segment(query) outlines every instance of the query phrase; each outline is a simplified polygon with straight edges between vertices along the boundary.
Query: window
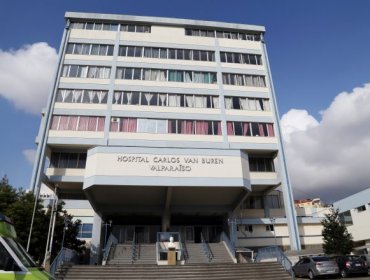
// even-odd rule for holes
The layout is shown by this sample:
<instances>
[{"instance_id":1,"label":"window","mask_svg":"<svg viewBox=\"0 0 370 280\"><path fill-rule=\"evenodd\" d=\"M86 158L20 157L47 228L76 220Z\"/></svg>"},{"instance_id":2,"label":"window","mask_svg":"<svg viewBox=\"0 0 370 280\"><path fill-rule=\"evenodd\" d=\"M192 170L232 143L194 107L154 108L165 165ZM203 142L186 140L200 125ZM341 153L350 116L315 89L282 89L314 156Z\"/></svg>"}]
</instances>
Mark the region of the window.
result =
<instances>
[{"instance_id":1,"label":"window","mask_svg":"<svg viewBox=\"0 0 370 280\"><path fill-rule=\"evenodd\" d=\"M67 54L88 55L113 56L113 50L114 46L112 45L108 45L90 44L86 44L68 43L66 52Z\"/></svg>"},{"instance_id":2,"label":"window","mask_svg":"<svg viewBox=\"0 0 370 280\"><path fill-rule=\"evenodd\" d=\"M266 231L274 231L274 225L273 225L269 224L271 225L266 225Z\"/></svg>"},{"instance_id":3,"label":"window","mask_svg":"<svg viewBox=\"0 0 370 280\"><path fill-rule=\"evenodd\" d=\"M227 73L223 73L222 75L223 79L223 83L229 85L245 86L262 87L266 87L265 77L263 76L257 75L239 74Z\"/></svg>"},{"instance_id":4,"label":"window","mask_svg":"<svg viewBox=\"0 0 370 280\"><path fill-rule=\"evenodd\" d=\"M238 109L242 110L259 111L269 111L271 110L269 100L267 99L260 98L256 98L236 97L237 96L230 97L226 96L228 97L225 97L225 105L226 109Z\"/></svg>"},{"instance_id":5,"label":"window","mask_svg":"<svg viewBox=\"0 0 370 280\"><path fill-rule=\"evenodd\" d=\"M249 196L243 203L243 208L248 209L263 209L263 197L261 196Z\"/></svg>"},{"instance_id":6,"label":"window","mask_svg":"<svg viewBox=\"0 0 370 280\"><path fill-rule=\"evenodd\" d=\"M262 65L262 62L261 55L256 54L236 53L224 52L220 52L221 62L228 63L250 64L255 65Z\"/></svg>"},{"instance_id":7,"label":"window","mask_svg":"<svg viewBox=\"0 0 370 280\"><path fill-rule=\"evenodd\" d=\"M118 24L110 23L101 23L83 22L72 22L70 26L70 28L75 29L97 30L116 31L117 31L118 27Z\"/></svg>"},{"instance_id":8,"label":"window","mask_svg":"<svg viewBox=\"0 0 370 280\"><path fill-rule=\"evenodd\" d=\"M352 218L351 213L349 210L342 213L339 213L339 218L340 222L346 225L346 226L351 225L353 225L353 221Z\"/></svg>"},{"instance_id":9,"label":"window","mask_svg":"<svg viewBox=\"0 0 370 280\"><path fill-rule=\"evenodd\" d=\"M253 233L253 225L245 225L245 231L247 231L251 233Z\"/></svg>"},{"instance_id":10,"label":"window","mask_svg":"<svg viewBox=\"0 0 370 280\"><path fill-rule=\"evenodd\" d=\"M366 206L364 205L362 205L356 208L357 212L361 212L366 211Z\"/></svg>"},{"instance_id":11,"label":"window","mask_svg":"<svg viewBox=\"0 0 370 280\"><path fill-rule=\"evenodd\" d=\"M239 40L260 41L261 39L261 35L259 34L249 33L239 32L235 32L216 30L205 30L195 29L185 28L185 35L190 36L212 37L231 39Z\"/></svg>"},{"instance_id":12,"label":"window","mask_svg":"<svg viewBox=\"0 0 370 280\"><path fill-rule=\"evenodd\" d=\"M131 32L146 33L150 33L151 31L151 27L146 25L141 25L125 24L121 24L120 30L126 32Z\"/></svg>"},{"instance_id":13,"label":"window","mask_svg":"<svg viewBox=\"0 0 370 280\"><path fill-rule=\"evenodd\" d=\"M268 195L265 197L265 201L267 205L265 205L269 208L272 208L277 209L281 208L280 197L277 195Z\"/></svg>"},{"instance_id":14,"label":"window","mask_svg":"<svg viewBox=\"0 0 370 280\"><path fill-rule=\"evenodd\" d=\"M89 223L82 223L80 226L77 238L92 238L92 234L93 224Z\"/></svg>"},{"instance_id":15,"label":"window","mask_svg":"<svg viewBox=\"0 0 370 280\"><path fill-rule=\"evenodd\" d=\"M85 152L52 152L50 158L50 167L53 168L85 168L86 163L86 159L87 153Z\"/></svg>"},{"instance_id":16,"label":"window","mask_svg":"<svg viewBox=\"0 0 370 280\"><path fill-rule=\"evenodd\" d=\"M215 61L215 52L212 51L200 50L178 49L168 48L141 47L135 46L120 46L119 51L119 56L136 57L140 57L143 55L144 57L153 58L168 59L187 60L210 61Z\"/></svg>"},{"instance_id":17,"label":"window","mask_svg":"<svg viewBox=\"0 0 370 280\"><path fill-rule=\"evenodd\" d=\"M260 123L238 122L232 122L228 121L227 124L227 134L233 136L233 135L240 136L253 136L270 137L274 137L275 135L273 127L273 124L264 123ZM226 105L227 107L227 103L225 103Z\"/></svg>"},{"instance_id":18,"label":"window","mask_svg":"<svg viewBox=\"0 0 370 280\"><path fill-rule=\"evenodd\" d=\"M104 123L105 117L87 116L80 116L60 115L53 115L50 130L58 130L81 131L104 131Z\"/></svg>"},{"instance_id":19,"label":"window","mask_svg":"<svg viewBox=\"0 0 370 280\"><path fill-rule=\"evenodd\" d=\"M98 66L93 66L71 65L64 65L63 68L62 73L62 77L85 78L87 78L108 79L110 76L110 67Z\"/></svg>"},{"instance_id":20,"label":"window","mask_svg":"<svg viewBox=\"0 0 370 280\"><path fill-rule=\"evenodd\" d=\"M273 159L269 158L259 158L249 157L249 163L250 171L253 172L275 172Z\"/></svg>"},{"instance_id":21,"label":"window","mask_svg":"<svg viewBox=\"0 0 370 280\"><path fill-rule=\"evenodd\" d=\"M116 77L117 79L140 80L162 81L179 82L183 82L204 83L211 84L217 83L216 73L212 72L197 72L193 71L173 70L156 69L140 68L135 68L117 67Z\"/></svg>"},{"instance_id":22,"label":"window","mask_svg":"<svg viewBox=\"0 0 370 280\"><path fill-rule=\"evenodd\" d=\"M165 134L169 133L178 134L209 135L221 135L221 121L191 120L177 120L155 119L133 118L121 118L113 117L111 119L111 123L110 132L126 132L149 133L154 133Z\"/></svg>"},{"instance_id":23,"label":"window","mask_svg":"<svg viewBox=\"0 0 370 280\"><path fill-rule=\"evenodd\" d=\"M107 99L108 91L90 90L65 89L59 89L57 94L56 101L56 102L67 103L86 103L105 104L107 103Z\"/></svg>"}]
</instances>

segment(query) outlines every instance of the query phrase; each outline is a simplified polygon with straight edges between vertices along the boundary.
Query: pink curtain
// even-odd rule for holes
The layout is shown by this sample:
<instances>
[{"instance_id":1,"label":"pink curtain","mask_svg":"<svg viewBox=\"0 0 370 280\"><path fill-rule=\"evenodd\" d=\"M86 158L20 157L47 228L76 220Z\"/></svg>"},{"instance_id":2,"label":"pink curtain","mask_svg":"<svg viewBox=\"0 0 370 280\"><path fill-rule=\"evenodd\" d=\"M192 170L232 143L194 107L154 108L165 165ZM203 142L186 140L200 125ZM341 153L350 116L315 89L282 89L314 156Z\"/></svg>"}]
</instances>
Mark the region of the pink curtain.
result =
<instances>
[{"instance_id":1,"label":"pink curtain","mask_svg":"<svg viewBox=\"0 0 370 280\"><path fill-rule=\"evenodd\" d=\"M120 126L119 131L124 132L128 132L128 127L129 119L127 118L121 118Z\"/></svg>"},{"instance_id":2,"label":"pink curtain","mask_svg":"<svg viewBox=\"0 0 370 280\"><path fill-rule=\"evenodd\" d=\"M131 118L127 121L129 121L128 124L128 131L126 132L136 132L137 130L137 119L135 118Z\"/></svg>"},{"instance_id":3,"label":"pink curtain","mask_svg":"<svg viewBox=\"0 0 370 280\"><path fill-rule=\"evenodd\" d=\"M218 123L217 121L217 135L222 135L222 128L220 120Z\"/></svg>"},{"instance_id":4,"label":"pink curtain","mask_svg":"<svg viewBox=\"0 0 370 280\"><path fill-rule=\"evenodd\" d=\"M181 134L186 134L186 121L185 120L181 120Z\"/></svg>"},{"instance_id":5,"label":"pink curtain","mask_svg":"<svg viewBox=\"0 0 370 280\"><path fill-rule=\"evenodd\" d=\"M52 118L51 126L51 130L56 130L58 129L58 125L60 118L60 116L58 116L54 115Z\"/></svg>"},{"instance_id":6,"label":"pink curtain","mask_svg":"<svg viewBox=\"0 0 370 280\"><path fill-rule=\"evenodd\" d=\"M96 131L97 119L97 117L90 116L88 122L88 131Z\"/></svg>"},{"instance_id":7,"label":"pink curtain","mask_svg":"<svg viewBox=\"0 0 370 280\"><path fill-rule=\"evenodd\" d=\"M264 124L259 123L258 125L259 129L259 136L265 136L264 133L264 129L263 128Z\"/></svg>"},{"instance_id":8,"label":"pink curtain","mask_svg":"<svg viewBox=\"0 0 370 280\"><path fill-rule=\"evenodd\" d=\"M267 125L268 129L268 133L270 137L275 137L273 126L274 125L270 123L268 124Z\"/></svg>"},{"instance_id":9,"label":"pink curtain","mask_svg":"<svg viewBox=\"0 0 370 280\"><path fill-rule=\"evenodd\" d=\"M105 122L105 118L103 117L98 117L98 124L97 131L104 131Z\"/></svg>"},{"instance_id":10,"label":"pink curtain","mask_svg":"<svg viewBox=\"0 0 370 280\"><path fill-rule=\"evenodd\" d=\"M69 116L60 116L60 118L59 129L57 130L67 130L68 128L68 126Z\"/></svg>"},{"instance_id":11,"label":"pink curtain","mask_svg":"<svg viewBox=\"0 0 370 280\"><path fill-rule=\"evenodd\" d=\"M118 130L118 122L114 121L113 123L111 120L110 131L113 132L117 132Z\"/></svg>"},{"instance_id":12,"label":"pink curtain","mask_svg":"<svg viewBox=\"0 0 370 280\"><path fill-rule=\"evenodd\" d=\"M243 124L243 136L250 136L249 128L249 124L250 123L246 122L244 123Z\"/></svg>"},{"instance_id":13,"label":"pink curtain","mask_svg":"<svg viewBox=\"0 0 370 280\"><path fill-rule=\"evenodd\" d=\"M168 120L168 131L167 129L168 133L173 133L172 128L173 123L177 121L175 120Z\"/></svg>"},{"instance_id":14,"label":"pink curtain","mask_svg":"<svg viewBox=\"0 0 370 280\"><path fill-rule=\"evenodd\" d=\"M193 121L189 120L187 120L186 123L186 134L194 134L193 129Z\"/></svg>"},{"instance_id":15,"label":"pink curtain","mask_svg":"<svg viewBox=\"0 0 370 280\"><path fill-rule=\"evenodd\" d=\"M227 122L227 134L230 135L234 135L234 131L232 122Z\"/></svg>"},{"instance_id":16,"label":"pink curtain","mask_svg":"<svg viewBox=\"0 0 370 280\"><path fill-rule=\"evenodd\" d=\"M68 130L76 131L77 130L78 116L71 116L69 117Z\"/></svg>"},{"instance_id":17,"label":"pink curtain","mask_svg":"<svg viewBox=\"0 0 370 280\"><path fill-rule=\"evenodd\" d=\"M85 116L80 116L80 118L78 128L79 131L86 131L88 127L88 125L89 117Z\"/></svg>"},{"instance_id":18,"label":"pink curtain","mask_svg":"<svg viewBox=\"0 0 370 280\"><path fill-rule=\"evenodd\" d=\"M209 134L208 133L208 123L205 121L196 121L196 134L203 135Z\"/></svg>"}]
</instances>

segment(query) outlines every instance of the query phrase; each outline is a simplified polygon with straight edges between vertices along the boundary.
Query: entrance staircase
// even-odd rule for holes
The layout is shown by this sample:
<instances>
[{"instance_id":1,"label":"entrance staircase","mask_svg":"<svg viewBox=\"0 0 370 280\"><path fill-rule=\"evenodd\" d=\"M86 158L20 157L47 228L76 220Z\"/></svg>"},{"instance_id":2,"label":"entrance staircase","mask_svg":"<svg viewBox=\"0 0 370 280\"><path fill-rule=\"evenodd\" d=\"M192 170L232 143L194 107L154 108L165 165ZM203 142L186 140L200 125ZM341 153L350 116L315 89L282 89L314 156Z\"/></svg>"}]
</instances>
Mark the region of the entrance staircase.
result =
<instances>
[{"instance_id":1,"label":"entrance staircase","mask_svg":"<svg viewBox=\"0 0 370 280\"><path fill-rule=\"evenodd\" d=\"M211 263L233 263L233 260L227 250L223 242L219 242L221 243L207 243L212 254L212 259L208 260L203 249L203 245L200 243L187 243L186 246L187 251L188 255L188 259L186 260L186 264L190 264Z\"/></svg>"},{"instance_id":2,"label":"entrance staircase","mask_svg":"<svg viewBox=\"0 0 370 280\"><path fill-rule=\"evenodd\" d=\"M292 280L291 276L276 262L265 262L261 263L233 264L218 263L216 264L204 264L177 266L138 265L115 265L99 266L77 265L63 267L56 273L56 280L110 280L127 279L134 280L143 279L154 280L158 279L193 280L231 280L246 280L270 280L274 279L285 280Z\"/></svg>"},{"instance_id":3,"label":"entrance staircase","mask_svg":"<svg viewBox=\"0 0 370 280\"><path fill-rule=\"evenodd\" d=\"M132 250L132 245L121 244L117 244L111 251L109 258L107 262L108 265L115 265L138 264L156 264L156 244L135 244L135 251L134 256Z\"/></svg>"}]
</instances>

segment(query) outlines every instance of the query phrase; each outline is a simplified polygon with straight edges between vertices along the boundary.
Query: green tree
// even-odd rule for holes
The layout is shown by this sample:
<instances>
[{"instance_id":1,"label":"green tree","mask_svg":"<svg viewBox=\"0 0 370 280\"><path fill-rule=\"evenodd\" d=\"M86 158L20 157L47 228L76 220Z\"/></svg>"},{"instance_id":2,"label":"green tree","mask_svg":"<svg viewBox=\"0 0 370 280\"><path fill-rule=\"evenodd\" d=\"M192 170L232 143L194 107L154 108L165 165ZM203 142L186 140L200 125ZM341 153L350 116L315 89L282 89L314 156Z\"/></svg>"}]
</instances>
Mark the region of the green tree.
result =
<instances>
[{"instance_id":1,"label":"green tree","mask_svg":"<svg viewBox=\"0 0 370 280\"><path fill-rule=\"evenodd\" d=\"M354 244L352 236L347 230L346 226L340 221L339 216L339 212L337 208L337 210L331 209L329 213L325 215L325 219L321 223L323 226L322 234L324 242L323 245L323 250L325 254L333 254L340 255L349 254L353 250Z\"/></svg>"},{"instance_id":2,"label":"green tree","mask_svg":"<svg viewBox=\"0 0 370 280\"><path fill-rule=\"evenodd\" d=\"M18 241L26 248L28 240L30 227L35 200L33 193L12 187L5 176L0 181L0 212L9 217L12 221L16 230ZM57 255L61 248L61 244L63 236L64 221L66 216L68 221L65 233L64 247L73 249L80 253L85 250L84 241L77 239L80 226L80 220L73 221L73 216L68 214L63 208L63 203L60 203L57 208L56 223L53 241L53 247L52 257ZM51 213L51 207L44 207L41 200L38 200L34 220L29 252L34 259L40 263L43 261L46 247L46 243L50 219Z\"/></svg>"}]
</instances>

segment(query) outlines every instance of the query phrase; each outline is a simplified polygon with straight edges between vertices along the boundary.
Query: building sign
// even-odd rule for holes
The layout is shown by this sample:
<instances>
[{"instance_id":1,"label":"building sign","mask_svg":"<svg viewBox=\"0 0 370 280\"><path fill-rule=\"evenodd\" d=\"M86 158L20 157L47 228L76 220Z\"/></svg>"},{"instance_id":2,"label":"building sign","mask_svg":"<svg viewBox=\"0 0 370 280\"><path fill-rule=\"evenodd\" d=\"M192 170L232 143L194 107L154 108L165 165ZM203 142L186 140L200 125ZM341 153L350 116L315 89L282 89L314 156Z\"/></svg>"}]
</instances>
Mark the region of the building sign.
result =
<instances>
[{"instance_id":1,"label":"building sign","mask_svg":"<svg viewBox=\"0 0 370 280\"><path fill-rule=\"evenodd\" d=\"M123 164L142 163L144 168L148 168L151 172L191 172L193 168L199 168L199 166L204 165L210 166L217 165L224 165L224 158L220 157L196 157L164 156L143 156L123 155L119 154L121 155L117 155L117 161Z\"/></svg>"},{"instance_id":2,"label":"building sign","mask_svg":"<svg viewBox=\"0 0 370 280\"><path fill-rule=\"evenodd\" d=\"M169 149L139 148L140 153L135 152L139 149L130 148L106 147L98 147L93 149L93 152L89 152L87 159L85 173L85 182L88 178L86 185L91 185L98 182L109 182L108 184L126 184L130 185L135 184L145 185L151 178L155 179L155 184L168 183L173 182L174 179L182 179L178 183L197 184L207 186L227 184L244 186L249 179L249 168L247 156L240 151L232 150L192 149L190 154L188 149L185 151L181 149Z\"/></svg>"}]
</instances>

